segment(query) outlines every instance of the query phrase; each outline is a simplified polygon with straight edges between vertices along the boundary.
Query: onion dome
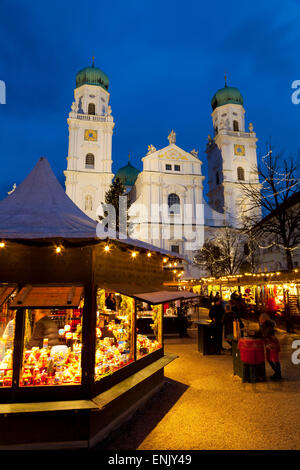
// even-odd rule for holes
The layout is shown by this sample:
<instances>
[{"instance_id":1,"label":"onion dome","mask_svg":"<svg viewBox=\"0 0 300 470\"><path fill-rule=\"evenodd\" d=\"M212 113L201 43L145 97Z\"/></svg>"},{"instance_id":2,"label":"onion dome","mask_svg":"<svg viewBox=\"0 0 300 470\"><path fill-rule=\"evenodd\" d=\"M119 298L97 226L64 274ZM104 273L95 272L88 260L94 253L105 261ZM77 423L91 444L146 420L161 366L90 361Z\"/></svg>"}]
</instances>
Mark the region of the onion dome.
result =
<instances>
[{"instance_id":1,"label":"onion dome","mask_svg":"<svg viewBox=\"0 0 300 470\"><path fill-rule=\"evenodd\" d=\"M226 83L225 82L225 87L221 89L216 92L212 99L211 104L213 110L220 106L222 106L228 104L236 104L243 105L243 98L240 92L237 88L232 87L228 87Z\"/></svg>"},{"instance_id":2,"label":"onion dome","mask_svg":"<svg viewBox=\"0 0 300 470\"><path fill-rule=\"evenodd\" d=\"M109 80L106 74L98 68L94 66L94 59L93 57L93 62L91 66L83 69L78 72L76 76L76 88L77 88L85 84L92 85L100 86L106 90L108 90L109 82Z\"/></svg>"},{"instance_id":3,"label":"onion dome","mask_svg":"<svg viewBox=\"0 0 300 470\"><path fill-rule=\"evenodd\" d=\"M115 178L119 178L126 187L129 186L133 186L136 180L139 173L141 172L133 166L132 166L130 162L128 162L128 164L118 170L115 176Z\"/></svg>"}]
</instances>

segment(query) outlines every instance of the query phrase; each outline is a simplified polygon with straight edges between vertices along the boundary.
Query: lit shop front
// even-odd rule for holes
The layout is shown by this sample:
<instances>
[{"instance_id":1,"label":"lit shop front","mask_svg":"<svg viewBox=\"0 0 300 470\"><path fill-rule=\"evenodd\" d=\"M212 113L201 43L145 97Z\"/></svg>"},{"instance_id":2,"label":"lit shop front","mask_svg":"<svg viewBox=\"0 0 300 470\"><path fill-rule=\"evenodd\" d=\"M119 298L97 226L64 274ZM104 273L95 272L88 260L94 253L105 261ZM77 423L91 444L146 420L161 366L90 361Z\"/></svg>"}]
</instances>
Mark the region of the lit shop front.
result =
<instances>
[{"instance_id":1,"label":"lit shop front","mask_svg":"<svg viewBox=\"0 0 300 470\"><path fill-rule=\"evenodd\" d=\"M41 399L45 398L50 399L52 394L50 389L55 388L57 394L60 387L69 386L77 394L74 387L82 387L88 376L94 383L95 393L109 385L105 380L112 377L114 373L129 366L133 366L139 361L148 357L148 362L163 355L162 320L163 305L159 304L152 306L151 335L139 334L136 330L136 300L132 297L98 288L96 296L97 308L93 342L95 343L94 360L91 356L91 363L86 368L81 358L88 348L88 341L84 341L82 333L87 314L85 304L84 287L71 285L41 286L27 285L20 289L7 287L3 284L0 288L7 291L8 296L1 309L8 313L1 318L0 359L0 390L13 388L20 400L29 398L30 390L41 389ZM118 299L115 310L106 307L105 302L110 298ZM15 394L9 395L2 395L2 402L8 402ZM89 342L92 335L88 334ZM106 382L103 388L101 382ZM25 388L26 393L21 397Z\"/></svg>"},{"instance_id":2,"label":"lit shop front","mask_svg":"<svg viewBox=\"0 0 300 470\"><path fill-rule=\"evenodd\" d=\"M84 368L82 356L89 346L84 341L82 333L86 318L84 287L72 285L27 285L22 288L1 286L7 293L7 298L2 307L7 314L2 324L2 330L0 360L0 388L14 388L20 400L25 389L24 400L32 390L41 389L41 397L51 395L51 388L56 387L56 394L61 386L72 386L75 393L78 386L82 386L84 377L90 377L95 392L103 390L111 385L110 380L115 373L130 374L130 366L136 368L138 362L147 359L148 363L163 355L163 316L164 304L174 299L195 297L193 293L171 292L154 292L145 294L136 294L136 298L121 294L111 289L96 288L96 323L94 333L95 354L91 358L93 367ZM142 334L137 326L139 306L146 303L151 310L146 311L151 320L149 331ZM90 333L87 339L91 340Z\"/></svg>"}]
</instances>

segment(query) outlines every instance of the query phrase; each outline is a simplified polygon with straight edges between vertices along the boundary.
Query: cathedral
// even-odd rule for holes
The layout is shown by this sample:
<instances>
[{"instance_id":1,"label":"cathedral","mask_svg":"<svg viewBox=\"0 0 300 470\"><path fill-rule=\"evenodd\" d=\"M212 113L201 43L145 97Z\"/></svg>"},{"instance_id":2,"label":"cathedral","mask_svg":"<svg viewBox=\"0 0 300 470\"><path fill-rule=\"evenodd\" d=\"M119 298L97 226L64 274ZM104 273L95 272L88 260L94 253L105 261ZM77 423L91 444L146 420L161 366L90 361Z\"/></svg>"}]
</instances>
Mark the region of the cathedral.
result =
<instances>
[{"instance_id":1,"label":"cathedral","mask_svg":"<svg viewBox=\"0 0 300 470\"><path fill-rule=\"evenodd\" d=\"M143 168L141 172L130 163L118 170L115 176L112 172L112 137L115 124L110 103L109 80L106 74L93 64L77 72L74 98L68 120L69 136L67 167L65 174L66 194L90 217L97 220L97 210L105 199L105 194L114 179L118 177L122 180L131 202L129 213L132 230L130 236L184 256L192 261L194 250L201 248L205 240L212 238L216 230L226 226L238 228L241 224L241 215L248 206L242 195L242 184L259 184L257 173L256 135L250 122L247 131L245 125L245 110L243 106L243 97L238 89L228 86L225 78L225 86L214 94L211 102L212 114L213 135L208 135L206 146L206 156L208 164L208 186L207 201L203 195L203 187L202 162L196 150L187 151L176 145L176 135L173 130L167 137L168 145L160 150L149 144L146 152L142 159Z\"/></svg>"}]
</instances>

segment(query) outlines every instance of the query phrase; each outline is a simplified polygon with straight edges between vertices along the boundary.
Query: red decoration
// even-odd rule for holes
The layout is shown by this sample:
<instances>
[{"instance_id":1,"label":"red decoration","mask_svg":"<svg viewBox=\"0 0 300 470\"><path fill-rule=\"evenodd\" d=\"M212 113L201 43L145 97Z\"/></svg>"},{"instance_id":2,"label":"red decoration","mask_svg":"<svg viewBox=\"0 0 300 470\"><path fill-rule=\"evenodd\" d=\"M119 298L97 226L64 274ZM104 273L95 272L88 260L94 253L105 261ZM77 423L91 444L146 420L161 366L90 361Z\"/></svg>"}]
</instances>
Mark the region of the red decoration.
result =
<instances>
[{"instance_id":1,"label":"red decoration","mask_svg":"<svg viewBox=\"0 0 300 470\"><path fill-rule=\"evenodd\" d=\"M264 347L264 341L261 339L255 339L241 338L238 343L238 347L240 351L241 360L245 363L253 365L260 364L265 362Z\"/></svg>"}]
</instances>

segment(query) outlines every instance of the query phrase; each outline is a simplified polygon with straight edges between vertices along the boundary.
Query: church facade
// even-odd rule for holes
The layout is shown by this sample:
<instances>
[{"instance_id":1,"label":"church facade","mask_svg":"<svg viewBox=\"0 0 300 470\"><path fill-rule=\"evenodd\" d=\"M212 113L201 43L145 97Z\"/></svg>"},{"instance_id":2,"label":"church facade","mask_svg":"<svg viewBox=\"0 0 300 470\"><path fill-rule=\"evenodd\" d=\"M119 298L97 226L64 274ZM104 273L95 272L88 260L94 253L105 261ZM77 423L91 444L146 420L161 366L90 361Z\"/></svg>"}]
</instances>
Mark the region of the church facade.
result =
<instances>
[{"instance_id":1,"label":"church facade","mask_svg":"<svg viewBox=\"0 0 300 470\"><path fill-rule=\"evenodd\" d=\"M157 246L182 255L192 260L194 250L201 248L205 240L212 237L216 230L225 226L238 227L242 224L241 215L247 207L247 201L243 200L242 184L259 184L257 174L256 134L251 123L246 131L245 112L242 95L237 88L226 86L216 92L211 102L212 110L213 137L209 135L206 147L206 156L208 164L208 182L209 190L206 201L203 195L203 187L202 162L196 150L187 151L176 145L176 134L172 130L168 137L168 146L158 150L152 145L148 145L148 151L142 158L143 170L139 171L130 162L118 170L115 176L112 171L112 141L114 120L109 102L110 95L108 91L109 84L108 77L99 69L93 64L77 73L74 98L68 120L69 132L69 145L65 175L66 193L90 218L97 219L97 210L104 201L106 192L115 177L119 177L123 181L132 202L129 213L133 230L131 237L145 241Z\"/></svg>"}]
</instances>

